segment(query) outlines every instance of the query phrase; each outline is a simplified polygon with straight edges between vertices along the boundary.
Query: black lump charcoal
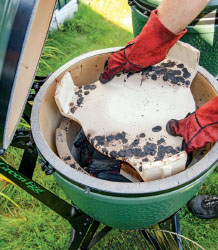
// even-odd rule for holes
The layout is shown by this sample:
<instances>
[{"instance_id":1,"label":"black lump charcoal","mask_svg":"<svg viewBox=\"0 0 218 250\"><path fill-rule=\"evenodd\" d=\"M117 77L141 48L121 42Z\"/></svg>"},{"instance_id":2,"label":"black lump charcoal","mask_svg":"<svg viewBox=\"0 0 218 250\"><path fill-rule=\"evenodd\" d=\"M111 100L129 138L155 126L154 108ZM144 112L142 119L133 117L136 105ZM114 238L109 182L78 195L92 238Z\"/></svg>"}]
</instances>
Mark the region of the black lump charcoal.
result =
<instances>
[{"instance_id":1,"label":"black lump charcoal","mask_svg":"<svg viewBox=\"0 0 218 250\"><path fill-rule=\"evenodd\" d=\"M94 159L103 160L112 159L107 156L101 153L97 150L94 150L92 157Z\"/></svg>"},{"instance_id":2,"label":"black lump charcoal","mask_svg":"<svg viewBox=\"0 0 218 250\"><path fill-rule=\"evenodd\" d=\"M74 146L77 148L81 147L86 141L88 141L82 128L81 128L79 132L75 138L74 141Z\"/></svg>"},{"instance_id":3,"label":"black lump charcoal","mask_svg":"<svg viewBox=\"0 0 218 250\"><path fill-rule=\"evenodd\" d=\"M96 149L88 142L90 141L87 141L87 143L88 147L87 145L90 155L94 155L92 154L94 153Z\"/></svg>"},{"instance_id":4,"label":"black lump charcoal","mask_svg":"<svg viewBox=\"0 0 218 250\"><path fill-rule=\"evenodd\" d=\"M86 141L85 143L81 145L79 149L80 149L79 159L79 163L82 167L86 167L90 162L92 158L93 153L95 150L95 148L88 142L90 141Z\"/></svg>"},{"instance_id":5,"label":"black lump charcoal","mask_svg":"<svg viewBox=\"0 0 218 250\"><path fill-rule=\"evenodd\" d=\"M89 173L91 174L95 174L95 175L101 172L108 171L120 171L121 163L120 161L114 160L106 160L92 159L92 160L88 168Z\"/></svg>"},{"instance_id":6,"label":"black lump charcoal","mask_svg":"<svg viewBox=\"0 0 218 250\"><path fill-rule=\"evenodd\" d=\"M110 181L117 182L132 182L126 178L118 173L116 172L106 171L102 171L104 172L98 172L100 173L96 175L97 178Z\"/></svg>"},{"instance_id":7,"label":"black lump charcoal","mask_svg":"<svg viewBox=\"0 0 218 250\"><path fill-rule=\"evenodd\" d=\"M103 160L107 160L112 162L116 162L118 165L120 162L121 161L112 158L106 155L101 153L97 150L96 149L93 153L92 158L94 159Z\"/></svg>"},{"instance_id":8,"label":"black lump charcoal","mask_svg":"<svg viewBox=\"0 0 218 250\"><path fill-rule=\"evenodd\" d=\"M79 164L83 167L85 167L89 164L91 156L90 152L88 148L89 147L82 147L80 150Z\"/></svg>"}]
</instances>

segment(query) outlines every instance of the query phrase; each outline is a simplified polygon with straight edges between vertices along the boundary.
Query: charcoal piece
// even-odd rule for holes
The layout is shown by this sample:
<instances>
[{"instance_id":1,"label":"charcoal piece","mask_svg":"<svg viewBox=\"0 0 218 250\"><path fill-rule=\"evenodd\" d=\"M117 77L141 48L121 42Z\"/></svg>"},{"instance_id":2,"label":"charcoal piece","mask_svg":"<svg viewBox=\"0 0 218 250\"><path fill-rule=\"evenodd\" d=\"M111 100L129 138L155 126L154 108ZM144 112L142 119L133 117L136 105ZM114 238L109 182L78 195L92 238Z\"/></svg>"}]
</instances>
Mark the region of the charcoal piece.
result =
<instances>
[{"instance_id":1,"label":"charcoal piece","mask_svg":"<svg viewBox=\"0 0 218 250\"><path fill-rule=\"evenodd\" d=\"M145 137L145 133L141 133L139 136L141 137L139 138L144 138Z\"/></svg>"},{"instance_id":2,"label":"charcoal piece","mask_svg":"<svg viewBox=\"0 0 218 250\"><path fill-rule=\"evenodd\" d=\"M109 171L103 171L105 172L101 172L95 176L97 177L97 178L110 181L117 182L132 182L126 178L118 173Z\"/></svg>"},{"instance_id":3,"label":"charcoal piece","mask_svg":"<svg viewBox=\"0 0 218 250\"><path fill-rule=\"evenodd\" d=\"M75 107L73 107L70 109L71 113L74 113L75 112L77 108Z\"/></svg>"},{"instance_id":4,"label":"charcoal piece","mask_svg":"<svg viewBox=\"0 0 218 250\"><path fill-rule=\"evenodd\" d=\"M184 64L178 64L177 67L180 68L184 68Z\"/></svg>"},{"instance_id":5,"label":"charcoal piece","mask_svg":"<svg viewBox=\"0 0 218 250\"><path fill-rule=\"evenodd\" d=\"M126 150L120 150L118 153L119 157L125 157L126 155Z\"/></svg>"},{"instance_id":6,"label":"charcoal piece","mask_svg":"<svg viewBox=\"0 0 218 250\"><path fill-rule=\"evenodd\" d=\"M142 71L142 75L148 75L151 71L152 73L153 68L150 66L146 68Z\"/></svg>"},{"instance_id":7,"label":"charcoal piece","mask_svg":"<svg viewBox=\"0 0 218 250\"><path fill-rule=\"evenodd\" d=\"M183 68L182 70L183 72L183 76L184 78L188 78L192 75L188 72L187 68Z\"/></svg>"},{"instance_id":8,"label":"charcoal piece","mask_svg":"<svg viewBox=\"0 0 218 250\"><path fill-rule=\"evenodd\" d=\"M121 165L121 161L114 160L109 158L109 159L100 160L96 159L92 159L92 160L89 166L88 167L88 172L95 175L101 172L108 171L120 171Z\"/></svg>"},{"instance_id":9,"label":"charcoal piece","mask_svg":"<svg viewBox=\"0 0 218 250\"><path fill-rule=\"evenodd\" d=\"M102 149L103 153L106 153L104 154L108 155L109 151L105 148Z\"/></svg>"},{"instance_id":10,"label":"charcoal piece","mask_svg":"<svg viewBox=\"0 0 218 250\"><path fill-rule=\"evenodd\" d=\"M176 78L176 79L178 82L185 83L185 79L181 76L177 77Z\"/></svg>"},{"instance_id":11,"label":"charcoal piece","mask_svg":"<svg viewBox=\"0 0 218 250\"><path fill-rule=\"evenodd\" d=\"M185 82L184 78L180 76L181 77L172 77L171 79L171 83L175 84L179 84L181 81L181 83L185 83Z\"/></svg>"},{"instance_id":12,"label":"charcoal piece","mask_svg":"<svg viewBox=\"0 0 218 250\"><path fill-rule=\"evenodd\" d=\"M117 133L115 136L115 140L121 140L125 139L126 133L124 131L121 133Z\"/></svg>"},{"instance_id":13,"label":"charcoal piece","mask_svg":"<svg viewBox=\"0 0 218 250\"><path fill-rule=\"evenodd\" d=\"M85 147L87 144L88 149L90 153L90 155L94 155L93 154L96 150L89 142L88 140L84 145Z\"/></svg>"},{"instance_id":14,"label":"charcoal piece","mask_svg":"<svg viewBox=\"0 0 218 250\"><path fill-rule=\"evenodd\" d=\"M96 85L90 85L89 89L92 90L94 90L96 87Z\"/></svg>"},{"instance_id":15,"label":"charcoal piece","mask_svg":"<svg viewBox=\"0 0 218 250\"><path fill-rule=\"evenodd\" d=\"M97 141L96 146L100 146L98 145L104 146L105 142L105 136L96 136L93 138Z\"/></svg>"},{"instance_id":16,"label":"charcoal piece","mask_svg":"<svg viewBox=\"0 0 218 250\"><path fill-rule=\"evenodd\" d=\"M112 151L111 150L110 155L112 158L116 158L117 156L117 152L116 151Z\"/></svg>"},{"instance_id":17,"label":"charcoal piece","mask_svg":"<svg viewBox=\"0 0 218 250\"><path fill-rule=\"evenodd\" d=\"M122 133L119 133L115 135L115 140L118 140L123 138L121 134Z\"/></svg>"},{"instance_id":18,"label":"charcoal piece","mask_svg":"<svg viewBox=\"0 0 218 250\"><path fill-rule=\"evenodd\" d=\"M104 160L107 159L105 160L111 159L111 158L101 153L97 150L94 150L93 154L92 155L92 159L100 160Z\"/></svg>"},{"instance_id":19,"label":"charcoal piece","mask_svg":"<svg viewBox=\"0 0 218 250\"><path fill-rule=\"evenodd\" d=\"M92 155L91 152L90 152L88 147L82 147L80 151L80 156L79 163L83 168L89 165L89 162Z\"/></svg>"},{"instance_id":20,"label":"charcoal piece","mask_svg":"<svg viewBox=\"0 0 218 250\"><path fill-rule=\"evenodd\" d=\"M161 75L165 74L167 70L165 67L161 66L152 66L152 70L156 72L156 74Z\"/></svg>"},{"instance_id":21,"label":"charcoal piece","mask_svg":"<svg viewBox=\"0 0 218 250\"><path fill-rule=\"evenodd\" d=\"M123 138L122 141L123 144L125 144L129 141L125 138Z\"/></svg>"},{"instance_id":22,"label":"charcoal piece","mask_svg":"<svg viewBox=\"0 0 218 250\"><path fill-rule=\"evenodd\" d=\"M153 156L157 153L155 151L151 151L150 154L152 156Z\"/></svg>"},{"instance_id":23,"label":"charcoal piece","mask_svg":"<svg viewBox=\"0 0 218 250\"><path fill-rule=\"evenodd\" d=\"M164 75L163 77L163 81L168 81L168 79L169 79L167 75Z\"/></svg>"},{"instance_id":24,"label":"charcoal piece","mask_svg":"<svg viewBox=\"0 0 218 250\"><path fill-rule=\"evenodd\" d=\"M173 73L175 75L181 75L181 70L174 70Z\"/></svg>"},{"instance_id":25,"label":"charcoal piece","mask_svg":"<svg viewBox=\"0 0 218 250\"><path fill-rule=\"evenodd\" d=\"M154 72L151 77L152 80L157 80L157 76Z\"/></svg>"},{"instance_id":26,"label":"charcoal piece","mask_svg":"<svg viewBox=\"0 0 218 250\"><path fill-rule=\"evenodd\" d=\"M107 141L109 142L113 140L114 140L114 136L112 135L110 135L106 137Z\"/></svg>"},{"instance_id":27,"label":"charcoal piece","mask_svg":"<svg viewBox=\"0 0 218 250\"><path fill-rule=\"evenodd\" d=\"M95 139L93 137L90 141L92 145L94 145Z\"/></svg>"},{"instance_id":28,"label":"charcoal piece","mask_svg":"<svg viewBox=\"0 0 218 250\"><path fill-rule=\"evenodd\" d=\"M141 161L146 162L150 161L147 159L149 158L145 158Z\"/></svg>"},{"instance_id":29,"label":"charcoal piece","mask_svg":"<svg viewBox=\"0 0 218 250\"><path fill-rule=\"evenodd\" d=\"M178 146L178 148L177 146L175 150L179 151L178 152L182 151L181 147Z\"/></svg>"},{"instance_id":30,"label":"charcoal piece","mask_svg":"<svg viewBox=\"0 0 218 250\"><path fill-rule=\"evenodd\" d=\"M161 65L163 65L165 67L174 67L175 66L175 62L168 61L170 62L166 63L161 63Z\"/></svg>"},{"instance_id":31,"label":"charcoal piece","mask_svg":"<svg viewBox=\"0 0 218 250\"><path fill-rule=\"evenodd\" d=\"M162 138L160 138L157 142L157 144L161 144L165 142L166 141Z\"/></svg>"},{"instance_id":32,"label":"charcoal piece","mask_svg":"<svg viewBox=\"0 0 218 250\"><path fill-rule=\"evenodd\" d=\"M157 146L155 145L157 144L147 142L145 146L144 147L144 152L148 155L153 155L151 156L155 155Z\"/></svg>"},{"instance_id":33,"label":"charcoal piece","mask_svg":"<svg viewBox=\"0 0 218 250\"><path fill-rule=\"evenodd\" d=\"M155 160L159 160L158 161L163 159L165 155L166 151L165 153L165 147L161 145L157 147L159 148L158 149L157 158L156 156Z\"/></svg>"},{"instance_id":34,"label":"charcoal piece","mask_svg":"<svg viewBox=\"0 0 218 250\"><path fill-rule=\"evenodd\" d=\"M146 156L145 151L144 153L140 147L140 151L139 149L138 154L139 157L143 157Z\"/></svg>"},{"instance_id":35,"label":"charcoal piece","mask_svg":"<svg viewBox=\"0 0 218 250\"><path fill-rule=\"evenodd\" d=\"M84 90L89 90L90 88L89 84L88 86L87 84L85 87L84 85Z\"/></svg>"},{"instance_id":36,"label":"charcoal piece","mask_svg":"<svg viewBox=\"0 0 218 250\"><path fill-rule=\"evenodd\" d=\"M131 149L127 149L126 152L126 156L128 157L132 157L133 155L133 153Z\"/></svg>"},{"instance_id":37,"label":"charcoal piece","mask_svg":"<svg viewBox=\"0 0 218 250\"><path fill-rule=\"evenodd\" d=\"M132 151L135 156L144 157L145 155L145 153L140 149L142 148L133 148Z\"/></svg>"},{"instance_id":38,"label":"charcoal piece","mask_svg":"<svg viewBox=\"0 0 218 250\"><path fill-rule=\"evenodd\" d=\"M77 101L77 104L80 108L80 106L82 103L84 98L83 97L79 97Z\"/></svg>"},{"instance_id":39,"label":"charcoal piece","mask_svg":"<svg viewBox=\"0 0 218 250\"><path fill-rule=\"evenodd\" d=\"M166 145L165 150L166 153L170 153L174 155L178 153L177 149L176 151L172 146L167 146Z\"/></svg>"},{"instance_id":40,"label":"charcoal piece","mask_svg":"<svg viewBox=\"0 0 218 250\"><path fill-rule=\"evenodd\" d=\"M131 146L135 147L136 146L139 144L139 139L135 139L132 143Z\"/></svg>"},{"instance_id":41,"label":"charcoal piece","mask_svg":"<svg viewBox=\"0 0 218 250\"><path fill-rule=\"evenodd\" d=\"M77 148L81 147L87 140L87 139L84 132L82 128L81 128L79 132L75 138L74 141L74 146Z\"/></svg>"},{"instance_id":42,"label":"charcoal piece","mask_svg":"<svg viewBox=\"0 0 218 250\"><path fill-rule=\"evenodd\" d=\"M66 156L64 159L64 161L72 160L71 159L71 157L70 156Z\"/></svg>"},{"instance_id":43,"label":"charcoal piece","mask_svg":"<svg viewBox=\"0 0 218 250\"><path fill-rule=\"evenodd\" d=\"M153 133L154 132L158 132L162 130L162 127L160 126L156 126L152 128Z\"/></svg>"},{"instance_id":44,"label":"charcoal piece","mask_svg":"<svg viewBox=\"0 0 218 250\"><path fill-rule=\"evenodd\" d=\"M175 78L171 78L171 83L174 84L178 84L178 80Z\"/></svg>"},{"instance_id":45,"label":"charcoal piece","mask_svg":"<svg viewBox=\"0 0 218 250\"><path fill-rule=\"evenodd\" d=\"M130 72L129 73L128 71L127 78L128 78L134 74Z\"/></svg>"},{"instance_id":46,"label":"charcoal piece","mask_svg":"<svg viewBox=\"0 0 218 250\"><path fill-rule=\"evenodd\" d=\"M70 166L74 169L75 168L75 164L71 164Z\"/></svg>"},{"instance_id":47,"label":"charcoal piece","mask_svg":"<svg viewBox=\"0 0 218 250\"><path fill-rule=\"evenodd\" d=\"M80 158L80 153L81 149L80 148L76 148L73 143L71 150L71 153L76 162L78 162L79 164Z\"/></svg>"}]
</instances>

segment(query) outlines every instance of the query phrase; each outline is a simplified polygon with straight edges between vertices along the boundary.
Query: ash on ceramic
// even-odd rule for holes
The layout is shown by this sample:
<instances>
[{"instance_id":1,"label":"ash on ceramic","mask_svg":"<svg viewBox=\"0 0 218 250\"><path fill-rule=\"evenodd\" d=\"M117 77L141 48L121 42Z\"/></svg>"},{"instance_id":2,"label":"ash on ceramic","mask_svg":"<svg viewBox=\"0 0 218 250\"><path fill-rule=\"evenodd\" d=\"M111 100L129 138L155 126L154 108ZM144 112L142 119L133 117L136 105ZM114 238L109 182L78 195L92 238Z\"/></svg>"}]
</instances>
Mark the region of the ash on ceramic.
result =
<instances>
[{"instance_id":1,"label":"ash on ceramic","mask_svg":"<svg viewBox=\"0 0 218 250\"><path fill-rule=\"evenodd\" d=\"M123 160L133 157L138 158L143 158L142 161L147 163L149 160L158 161L162 160L166 156L170 156L180 152L181 150L180 148L176 148L176 149L171 146L167 146L165 142L164 138L158 139L156 143L149 142L148 140L151 140L151 138L146 138L144 133L137 135L135 139L130 143L127 135L124 131L114 135L102 136L98 136L92 137L91 134L88 134L88 138L92 145L100 149L104 146L102 150L103 154L109 155L113 158L120 158ZM110 150L108 149L116 145L119 145L119 150L114 149ZM159 129L162 127L158 128Z\"/></svg>"},{"instance_id":2,"label":"ash on ceramic","mask_svg":"<svg viewBox=\"0 0 218 250\"><path fill-rule=\"evenodd\" d=\"M162 77L163 81L167 81L173 84L178 85L189 86L191 81L187 80L191 75L188 70L189 69L185 68L183 64L177 64L177 66L175 62L168 61L170 62L165 63L161 63L161 65L155 66L151 66L147 68L142 71L142 75L141 84L145 79L149 79L150 78L155 81Z\"/></svg>"}]
</instances>

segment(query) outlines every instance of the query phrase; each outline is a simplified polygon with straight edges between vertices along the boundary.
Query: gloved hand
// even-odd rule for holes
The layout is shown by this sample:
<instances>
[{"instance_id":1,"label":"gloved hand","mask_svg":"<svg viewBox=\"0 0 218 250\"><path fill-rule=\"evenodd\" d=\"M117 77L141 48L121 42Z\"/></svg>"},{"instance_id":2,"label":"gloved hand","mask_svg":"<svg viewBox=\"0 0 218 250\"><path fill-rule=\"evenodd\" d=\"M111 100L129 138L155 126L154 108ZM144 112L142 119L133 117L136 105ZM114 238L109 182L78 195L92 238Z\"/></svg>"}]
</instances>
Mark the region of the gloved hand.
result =
<instances>
[{"instance_id":1,"label":"gloved hand","mask_svg":"<svg viewBox=\"0 0 218 250\"><path fill-rule=\"evenodd\" d=\"M121 72L129 72L134 73L157 63L163 60L171 47L186 33L186 29L181 32L177 34L173 33L164 26L159 19L157 15L157 10L153 10L147 23L143 28L139 36L135 38L128 43L125 48L111 54L106 64L104 71L100 76L99 80L103 83L110 81L115 75Z\"/></svg>"},{"instance_id":2,"label":"gloved hand","mask_svg":"<svg viewBox=\"0 0 218 250\"><path fill-rule=\"evenodd\" d=\"M193 150L202 147L209 142L216 142L218 139L218 97L215 98L208 102L202 106L195 112L190 115L184 119L178 121L173 119L169 121L166 126L166 129L169 134L175 136L182 136L186 144L186 152L189 153Z\"/></svg>"}]
</instances>

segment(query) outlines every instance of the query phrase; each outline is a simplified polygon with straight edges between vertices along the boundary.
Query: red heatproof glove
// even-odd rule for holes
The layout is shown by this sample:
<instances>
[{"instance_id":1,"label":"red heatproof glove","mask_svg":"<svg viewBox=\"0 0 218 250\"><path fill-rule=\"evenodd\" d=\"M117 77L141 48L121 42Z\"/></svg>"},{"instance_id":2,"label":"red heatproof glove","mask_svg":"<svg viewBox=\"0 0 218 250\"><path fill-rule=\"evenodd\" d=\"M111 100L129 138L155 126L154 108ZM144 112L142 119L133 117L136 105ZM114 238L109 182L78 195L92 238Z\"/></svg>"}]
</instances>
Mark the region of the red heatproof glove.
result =
<instances>
[{"instance_id":1,"label":"red heatproof glove","mask_svg":"<svg viewBox=\"0 0 218 250\"><path fill-rule=\"evenodd\" d=\"M202 147L210 142L216 142L218 139L218 97L215 98L208 102L202 106L195 112L190 115L184 119L178 121L173 119L168 122L166 126L167 131L170 135L183 137L186 144L186 148L185 149L188 154L193 150Z\"/></svg>"},{"instance_id":2,"label":"red heatproof glove","mask_svg":"<svg viewBox=\"0 0 218 250\"><path fill-rule=\"evenodd\" d=\"M186 33L186 29L177 34L175 34L168 29L162 24L157 15L157 10L153 10L147 23L143 28L140 34L135 38L128 43L125 48L111 54L109 58L106 62L104 72L100 76L99 80L103 83L110 81L116 75L121 72L129 72L133 73L138 72L142 70L163 60L172 46Z\"/></svg>"}]
</instances>

